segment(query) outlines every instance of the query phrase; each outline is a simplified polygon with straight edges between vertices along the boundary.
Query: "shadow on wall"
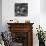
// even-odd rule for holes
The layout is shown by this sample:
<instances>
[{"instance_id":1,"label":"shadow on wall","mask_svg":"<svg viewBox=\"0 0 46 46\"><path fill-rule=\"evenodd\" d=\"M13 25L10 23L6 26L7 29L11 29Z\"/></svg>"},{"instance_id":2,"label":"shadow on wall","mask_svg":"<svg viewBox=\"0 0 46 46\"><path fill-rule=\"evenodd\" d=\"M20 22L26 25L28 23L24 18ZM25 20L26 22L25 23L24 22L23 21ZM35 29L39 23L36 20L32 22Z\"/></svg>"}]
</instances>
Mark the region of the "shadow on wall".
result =
<instances>
[{"instance_id":1,"label":"shadow on wall","mask_svg":"<svg viewBox=\"0 0 46 46\"><path fill-rule=\"evenodd\" d=\"M40 10L42 14L46 14L46 0L40 0Z\"/></svg>"},{"instance_id":2,"label":"shadow on wall","mask_svg":"<svg viewBox=\"0 0 46 46\"><path fill-rule=\"evenodd\" d=\"M0 0L0 31L2 31L2 28L1 30L2 26L2 0Z\"/></svg>"}]
</instances>

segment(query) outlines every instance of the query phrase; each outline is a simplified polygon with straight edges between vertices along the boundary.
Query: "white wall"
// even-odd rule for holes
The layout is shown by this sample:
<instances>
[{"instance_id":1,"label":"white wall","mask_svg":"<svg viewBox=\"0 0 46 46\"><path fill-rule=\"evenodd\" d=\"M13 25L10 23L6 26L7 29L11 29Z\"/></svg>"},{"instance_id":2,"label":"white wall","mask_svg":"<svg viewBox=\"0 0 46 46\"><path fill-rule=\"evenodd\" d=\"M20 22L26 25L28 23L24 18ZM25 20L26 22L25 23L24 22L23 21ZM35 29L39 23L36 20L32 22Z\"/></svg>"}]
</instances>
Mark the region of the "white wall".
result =
<instances>
[{"instance_id":1,"label":"white wall","mask_svg":"<svg viewBox=\"0 0 46 46\"><path fill-rule=\"evenodd\" d=\"M40 16L39 18L40 14L40 0L24 0L26 1L18 0L13 0L15 1L11 0L3 0L2 3L2 22L3 26L5 26L8 20L17 18L21 23L22 22L24 22L26 18L30 20L32 22L36 23L36 24L40 22ZM27 2L28 4L28 18L26 17L15 17L14 10L14 6L15 2ZM18 19L18 18L19 18L20 19ZM23 18L23 19L22 20L22 18ZM20 21L20 20L21 20L22 21Z\"/></svg>"},{"instance_id":2,"label":"white wall","mask_svg":"<svg viewBox=\"0 0 46 46\"><path fill-rule=\"evenodd\" d=\"M2 0L0 0L0 31L3 31L1 30L2 28Z\"/></svg>"},{"instance_id":3,"label":"white wall","mask_svg":"<svg viewBox=\"0 0 46 46\"><path fill-rule=\"evenodd\" d=\"M40 6L41 12L45 14L46 12L46 0L40 0Z\"/></svg>"},{"instance_id":4,"label":"white wall","mask_svg":"<svg viewBox=\"0 0 46 46\"><path fill-rule=\"evenodd\" d=\"M44 30L45 32L46 30L46 20L45 22L46 18L46 0L40 0L40 23Z\"/></svg>"}]
</instances>

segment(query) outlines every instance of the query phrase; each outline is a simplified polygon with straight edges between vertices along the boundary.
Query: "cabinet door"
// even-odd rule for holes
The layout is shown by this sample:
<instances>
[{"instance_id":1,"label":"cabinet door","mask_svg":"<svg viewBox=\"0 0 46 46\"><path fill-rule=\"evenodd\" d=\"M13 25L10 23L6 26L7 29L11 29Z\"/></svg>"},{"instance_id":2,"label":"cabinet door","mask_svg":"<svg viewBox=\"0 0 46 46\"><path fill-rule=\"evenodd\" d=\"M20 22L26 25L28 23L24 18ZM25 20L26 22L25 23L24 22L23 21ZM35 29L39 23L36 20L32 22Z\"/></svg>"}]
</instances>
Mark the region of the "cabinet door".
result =
<instances>
[{"instance_id":1,"label":"cabinet door","mask_svg":"<svg viewBox=\"0 0 46 46\"><path fill-rule=\"evenodd\" d=\"M12 37L13 41L13 42L18 43L19 46L19 43L23 45L21 46L28 46L28 32L13 32L12 35L13 39Z\"/></svg>"}]
</instances>

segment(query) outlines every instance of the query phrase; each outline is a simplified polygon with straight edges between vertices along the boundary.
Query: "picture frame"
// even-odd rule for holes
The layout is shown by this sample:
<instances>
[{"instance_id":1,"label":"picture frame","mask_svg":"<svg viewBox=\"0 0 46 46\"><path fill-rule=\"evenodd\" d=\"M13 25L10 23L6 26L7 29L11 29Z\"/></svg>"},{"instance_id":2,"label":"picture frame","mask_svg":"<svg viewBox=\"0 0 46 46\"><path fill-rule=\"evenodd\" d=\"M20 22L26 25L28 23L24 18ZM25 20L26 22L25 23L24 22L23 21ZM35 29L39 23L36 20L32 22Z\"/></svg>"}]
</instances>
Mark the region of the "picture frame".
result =
<instances>
[{"instance_id":1,"label":"picture frame","mask_svg":"<svg viewBox=\"0 0 46 46\"><path fill-rule=\"evenodd\" d=\"M28 16L28 3L15 3L15 16Z\"/></svg>"}]
</instances>

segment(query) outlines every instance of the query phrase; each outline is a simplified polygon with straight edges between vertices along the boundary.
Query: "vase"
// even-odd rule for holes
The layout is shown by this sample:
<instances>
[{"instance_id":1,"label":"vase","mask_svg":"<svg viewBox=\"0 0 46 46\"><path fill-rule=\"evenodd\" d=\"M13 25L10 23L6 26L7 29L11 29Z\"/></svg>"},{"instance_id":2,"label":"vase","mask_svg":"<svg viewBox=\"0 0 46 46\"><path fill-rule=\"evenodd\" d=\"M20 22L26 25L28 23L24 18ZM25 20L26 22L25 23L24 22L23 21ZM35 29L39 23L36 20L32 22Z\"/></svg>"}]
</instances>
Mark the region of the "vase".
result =
<instances>
[{"instance_id":1,"label":"vase","mask_svg":"<svg viewBox=\"0 0 46 46\"><path fill-rule=\"evenodd\" d=\"M45 41L41 40L39 40L39 46L45 46Z\"/></svg>"}]
</instances>

